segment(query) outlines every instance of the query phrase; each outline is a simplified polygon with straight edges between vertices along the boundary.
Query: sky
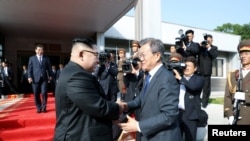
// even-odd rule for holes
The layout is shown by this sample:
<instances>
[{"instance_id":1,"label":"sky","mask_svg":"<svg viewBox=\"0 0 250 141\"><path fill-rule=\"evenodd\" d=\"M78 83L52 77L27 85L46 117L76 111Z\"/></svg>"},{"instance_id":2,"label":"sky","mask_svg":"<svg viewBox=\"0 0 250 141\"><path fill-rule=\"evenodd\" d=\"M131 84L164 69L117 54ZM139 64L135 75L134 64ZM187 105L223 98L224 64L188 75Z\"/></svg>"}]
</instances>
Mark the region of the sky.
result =
<instances>
[{"instance_id":1,"label":"sky","mask_svg":"<svg viewBox=\"0 0 250 141\"><path fill-rule=\"evenodd\" d=\"M250 22L250 0L162 0L162 8L161 6L162 12L162 21L177 24L209 30L214 30L217 26L221 26L226 23L237 24L243 25L244 24L249 24Z\"/></svg>"}]
</instances>

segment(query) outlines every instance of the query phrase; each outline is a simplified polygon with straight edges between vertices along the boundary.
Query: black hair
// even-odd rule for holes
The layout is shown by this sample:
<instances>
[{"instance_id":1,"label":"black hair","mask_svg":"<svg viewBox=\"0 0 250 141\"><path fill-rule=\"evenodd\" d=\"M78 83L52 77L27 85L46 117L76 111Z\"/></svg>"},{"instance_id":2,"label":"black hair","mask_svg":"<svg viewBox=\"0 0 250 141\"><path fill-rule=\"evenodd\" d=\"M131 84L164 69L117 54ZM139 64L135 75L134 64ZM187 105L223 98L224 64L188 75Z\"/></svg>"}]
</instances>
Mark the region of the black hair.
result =
<instances>
[{"instance_id":1,"label":"black hair","mask_svg":"<svg viewBox=\"0 0 250 141\"><path fill-rule=\"evenodd\" d=\"M82 38L78 37L76 38L74 38L72 42L73 45L77 43L81 43L85 44L90 47L92 48L92 45L96 44L95 43L95 42L92 38L86 37L80 37Z\"/></svg>"},{"instance_id":2,"label":"black hair","mask_svg":"<svg viewBox=\"0 0 250 141\"><path fill-rule=\"evenodd\" d=\"M193 56L189 56L185 58L184 62L192 62L195 68L196 66L197 68L197 64L198 65L195 57Z\"/></svg>"},{"instance_id":3,"label":"black hair","mask_svg":"<svg viewBox=\"0 0 250 141\"><path fill-rule=\"evenodd\" d=\"M191 30L187 30L185 33L185 35L189 34L190 33L194 34L194 31L190 29Z\"/></svg>"}]
</instances>

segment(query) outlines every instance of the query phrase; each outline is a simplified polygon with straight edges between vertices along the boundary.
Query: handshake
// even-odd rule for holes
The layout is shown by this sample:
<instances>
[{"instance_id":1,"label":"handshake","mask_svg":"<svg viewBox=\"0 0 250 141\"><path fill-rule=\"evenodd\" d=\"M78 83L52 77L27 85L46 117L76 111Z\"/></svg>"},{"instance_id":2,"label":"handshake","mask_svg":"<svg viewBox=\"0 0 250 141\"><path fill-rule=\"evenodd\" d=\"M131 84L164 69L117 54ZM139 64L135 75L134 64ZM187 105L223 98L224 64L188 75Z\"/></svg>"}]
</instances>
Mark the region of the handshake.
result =
<instances>
[{"instance_id":1,"label":"handshake","mask_svg":"<svg viewBox=\"0 0 250 141\"><path fill-rule=\"evenodd\" d=\"M129 109L127 103L120 100L117 100L116 102L119 106L119 113L122 114L123 112L127 112Z\"/></svg>"}]
</instances>

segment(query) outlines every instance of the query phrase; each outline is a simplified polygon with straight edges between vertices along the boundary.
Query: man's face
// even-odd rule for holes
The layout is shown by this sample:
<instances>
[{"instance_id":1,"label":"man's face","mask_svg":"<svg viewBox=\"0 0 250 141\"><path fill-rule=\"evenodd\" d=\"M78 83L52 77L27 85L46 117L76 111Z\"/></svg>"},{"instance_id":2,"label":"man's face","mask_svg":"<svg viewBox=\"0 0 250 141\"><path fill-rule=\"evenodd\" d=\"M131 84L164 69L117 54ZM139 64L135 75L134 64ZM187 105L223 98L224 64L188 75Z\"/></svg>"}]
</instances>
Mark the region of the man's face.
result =
<instances>
[{"instance_id":1,"label":"man's face","mask_svg":"<svg viewBox=\"0 0 250 141\"><path fill-rule=\"evenodd\" d=\"M157 62L160 58L160 54L158 53L152 53L149 43L146 44L142 46L141 47L139 50L139 57L141 61L142 65L142 70L147 71L149 71L153 69L157 64Z\"/></svg>"},{"instance_id":2,"label":"man's face","mask_svg":"<svg viewBox=\"0 0 250 141\"><path fill-rule=\"evenodd\" d=\"M250 63L250 51L243 51L241 52L240 53L241 63L244 67L244 65L249 65Z\"/></svg>"},{"instance_id":3,"label":"man's face","mask_svg":"<svg viewBox=\"0 0 250 141\"><path fill-rule=\"evenodd\" d=\"M97 64L99 63L98 54L97 48L94 47L94 49L91 49L87 48L89 49L84 49L83 52L84 53L83 56L83 60L85 60L83 63L84 67L87 71L92 73L96 67Z\"/></svg>"},{"instance_id":4,"label":"man's face","mask_svg":"<svg viewBox=\"0 0 250 141\"><path fill-rule=\"evenodd\" d=\"M191 33L190 33L186 34L186 35L188 39L188 41L192 41L194 37L195 36Z\"/></svg>"},{"instance_id":5,"label":"man's face","mask_svg":"<svg viewBox=\"0 0 250 141\"><path fill-rule=\"evenodd\" d=\"M191 76L193 73L194 75L194 73L197 69L192 62L186 62L185 65L186 63L186 68L184 70L184 75L187 76Z\"/></svg>"},{"instance_id":6,"label":"man's face","mask_svg":"<svg viewBox=\"0 0 250 141\"><path fill-rule=\"evenodd\" d=\"M132 50L133 52L137 52L138 51L138 47L134 46L133 45Z\"/></svg>"},{"instance_id":7,"label":"man's face","mask_svg":"<svg viewBox=\"0 0 250 141\"><path fill-rule=\"evenodd\" d=\"M37 55L41 56L41 54L42 56L44 51L42 47L37 47L35 51Z\"/></svg>"}]
</instances>

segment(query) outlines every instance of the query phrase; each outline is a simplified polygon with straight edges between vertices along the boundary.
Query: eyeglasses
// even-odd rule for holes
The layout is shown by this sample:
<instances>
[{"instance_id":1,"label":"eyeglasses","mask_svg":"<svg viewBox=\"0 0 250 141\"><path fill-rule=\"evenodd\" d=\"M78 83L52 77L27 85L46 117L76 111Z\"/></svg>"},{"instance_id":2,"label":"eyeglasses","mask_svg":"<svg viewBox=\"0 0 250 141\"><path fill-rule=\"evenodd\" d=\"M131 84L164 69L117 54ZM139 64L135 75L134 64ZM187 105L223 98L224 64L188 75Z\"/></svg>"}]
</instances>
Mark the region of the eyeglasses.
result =
<instances>
[{"instance_id":1,"label":"eyeglasses","mask_svg":"<svg viewBox=\"0 0 250 141\"><path fill-rule=\"evenodd\" d=\"M100 53L96 52L85 50L81 50L83 51L91 53L95 56L98 56L99 54Z\"/></svg>"}]
</instances>

